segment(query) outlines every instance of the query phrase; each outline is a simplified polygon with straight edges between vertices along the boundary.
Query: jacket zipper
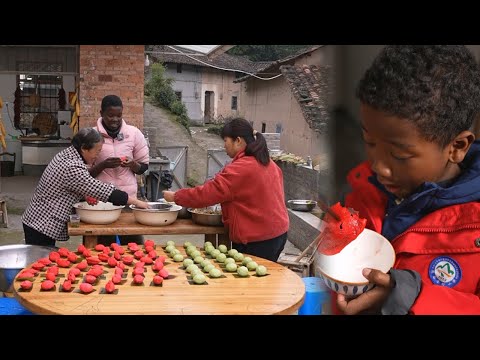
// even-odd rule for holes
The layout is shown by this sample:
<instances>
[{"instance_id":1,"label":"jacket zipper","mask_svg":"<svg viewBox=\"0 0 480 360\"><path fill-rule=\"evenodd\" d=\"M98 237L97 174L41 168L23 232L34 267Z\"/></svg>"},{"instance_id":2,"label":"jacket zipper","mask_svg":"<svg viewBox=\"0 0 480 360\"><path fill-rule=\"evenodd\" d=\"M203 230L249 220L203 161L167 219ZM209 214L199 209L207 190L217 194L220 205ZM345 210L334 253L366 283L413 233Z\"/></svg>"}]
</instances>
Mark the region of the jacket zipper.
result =
<instances>
[{"instance_id":1,"label":"jacket zipper","mask_svg":"<svg viewBox=\"0 0 480 360\"><path fill-rule=\"evenodd\" d=\"M411 232L432 233L438 233L442 232L447 233L452 233L460 230L469 229L480 229L480 225L464 225L457 228L452 229L442 228L434 228L436 229L428 228L410 228L398 235L391 241L392 243L405 234Z\"/></svg>"}]
</instances>

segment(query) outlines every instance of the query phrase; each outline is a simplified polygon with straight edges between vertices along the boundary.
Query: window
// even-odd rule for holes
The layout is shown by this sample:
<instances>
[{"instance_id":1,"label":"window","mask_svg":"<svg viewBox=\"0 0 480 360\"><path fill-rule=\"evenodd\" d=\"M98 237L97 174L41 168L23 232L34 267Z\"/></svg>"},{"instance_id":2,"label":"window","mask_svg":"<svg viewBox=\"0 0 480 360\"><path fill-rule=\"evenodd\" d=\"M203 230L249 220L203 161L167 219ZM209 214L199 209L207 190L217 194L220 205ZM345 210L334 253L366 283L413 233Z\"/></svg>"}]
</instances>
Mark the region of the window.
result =
<instances>
[{"instance_id":1,"label":"window","mask_svg":"<svg viewBox=\"0 0 480 360\"><path fill-rule=\"evenodd\" d=\"M14 124L17 129L26 128L39 128L38 124L43 125L40 130L44 136L56 124L57 114L58 110L66 110L66 94L62 87L63 77L59 75L40 75L32 73L21 73L17 75L17 87L15 93L14 120Z\"/></svg>"},{"instance_id":2,"label":"window","mask_svg":"<svg viewBox=\"0 0 480 360\"><path fill-rule=\"evenodd\" d=\"M261 133L265 133L266 131L266 123L262 123L262 128Z\"/></svg>"},{"instance_id":3,"label":"window","mask_svg":"<svg viewBox=\"0 0 480 360\"><path fill-rule=\"evenodd\" d=\"M182 100L182 92L180 91L175 91L175 94L177 98L177 100L181 102Z\"/></svg>"},{"instance_id":4,"label":"window","mask_svg":"<svg viewBox=\"0 0 480 360\"><path fill-rule=\"evenodd\" d=\"M232 96L231 103L231 109L233 110L237 110L237 96Z\"/></svg>"},{"instance_id":5,"label":"window","mask_svg":"<svg viewBox=\"0 0 480 360\"><path fill-rule=\"evenodd\" d=\"M19 74L17 77L17 84L21 92L20 96L21 100L20 107L20 112L51 112L56 113L59 109L58 103L59 97L59 91L62 86L62 76L50 75Z\"/></svg>"},{"instance_id":6,"label":"window","mask_svg":"<svg viewBox=\"0 0 480 360\"><path fill-rule=\"evenodd\" d=\"M182 73L182 64L177 64L177 73Z\"/></svg>"},{"instance_id":7,"label":"window","mask_svg":"<svg viewBox=\"0 0 480 360\"><path fill-rule=\"evenodd\" d=\"M239 72L235 72L235 79L236 79L240 78L246 75L245 73Z\"/></svg>"},{"instance_id":8,"label":"window","mask_svg":"<svg viewBox=\"0 0 480 360\"><path fill-rule=\"evenodd\" d=\"M283 124L279 123L277 124L276 125L276 133L281 133L282 131L282 125Z\"/></svg>"}]
</instances>

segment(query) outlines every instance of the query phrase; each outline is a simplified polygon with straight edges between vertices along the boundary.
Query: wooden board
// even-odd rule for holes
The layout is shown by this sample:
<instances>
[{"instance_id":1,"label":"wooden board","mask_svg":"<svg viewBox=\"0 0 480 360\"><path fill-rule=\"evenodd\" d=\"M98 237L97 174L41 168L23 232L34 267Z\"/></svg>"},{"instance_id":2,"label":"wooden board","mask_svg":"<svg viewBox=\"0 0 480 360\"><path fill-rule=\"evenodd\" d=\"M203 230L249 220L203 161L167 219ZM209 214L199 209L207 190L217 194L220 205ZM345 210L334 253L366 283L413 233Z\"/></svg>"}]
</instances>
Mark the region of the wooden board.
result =
<instances>
[{"instance_id":1,"label":"wooden board","mask_svg":"<svg viewBox=\"0 0 480 360\"><path fill-rule=\"evenodd\" d=\"M47 137L35 136L31 136L29 137L19 137L20 141L24 142L33 141L45 141L49 139Z\"/></svg>"},{"instance_id":2,"label":"wooden board","mask_svg":"<svg viewBox=\"0 0 480 360\"><path fill-rule=\"evenodd\" d=\"M131 315L146 314L150 315L239 314L257 315L268 314L292 314L302 305L306 288L301 278L290 270L276 263L252 256L254 261L267 267L269 275L261 277L253 276L254 272L249 272L250 277L240 278L224 271L225 277L214 279L207 277L207 285L191 285L187 277L187 273L181 268L182 264L173 262L171 258L167 258L165 265L170 274L161 287L149 286L154 274L150 266L146 266L147 269L143 287L131 285L133 267L128 267L127 281L122 285L117 285L118 295L101 294L100 291L111 278L114 269L104 266L108 274L94 286L96 291L87 295L74 292L68 293L58 291L64 277L56 283L56 291L39 291L42 277L36 276L31 292L19 291L20 282L15 280L13 285L14 295L22 305L32 312L41 314L98 315L109 315L116 314ZM157 244L156 252L160 255L167 255ZM69 269L60 269L60 274L66 274ZM211 260L212 264L222 269L216 261ZM183 247L177 247L184 256L185 254ZM80 283L72 285L77 289Z\"/></svg>"}]
</instances>

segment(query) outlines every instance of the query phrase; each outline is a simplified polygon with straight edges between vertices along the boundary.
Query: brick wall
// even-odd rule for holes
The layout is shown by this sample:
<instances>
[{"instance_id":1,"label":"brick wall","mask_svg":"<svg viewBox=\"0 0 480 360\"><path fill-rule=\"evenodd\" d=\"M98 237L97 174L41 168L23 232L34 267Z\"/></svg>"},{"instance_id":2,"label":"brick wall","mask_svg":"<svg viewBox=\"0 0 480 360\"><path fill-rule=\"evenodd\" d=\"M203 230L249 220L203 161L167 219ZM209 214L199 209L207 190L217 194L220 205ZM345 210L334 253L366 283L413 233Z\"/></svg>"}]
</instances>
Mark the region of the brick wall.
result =
<instances>
[{"instance_id":1,"label":"brick wall","mask_svg":"<svg viewBox=\"0 0 480 360\"><path fill-rule=\"evenodd\" d=\"M94 126L99 116L101 101L104 96L111 94L118 95L122 100L124 108L123 117L129 125L133 125L142 130L143 126L144 75L144 45L80 45L80 66L79 70L80 76L80 127Z\"/></svg>"}]
</instances>

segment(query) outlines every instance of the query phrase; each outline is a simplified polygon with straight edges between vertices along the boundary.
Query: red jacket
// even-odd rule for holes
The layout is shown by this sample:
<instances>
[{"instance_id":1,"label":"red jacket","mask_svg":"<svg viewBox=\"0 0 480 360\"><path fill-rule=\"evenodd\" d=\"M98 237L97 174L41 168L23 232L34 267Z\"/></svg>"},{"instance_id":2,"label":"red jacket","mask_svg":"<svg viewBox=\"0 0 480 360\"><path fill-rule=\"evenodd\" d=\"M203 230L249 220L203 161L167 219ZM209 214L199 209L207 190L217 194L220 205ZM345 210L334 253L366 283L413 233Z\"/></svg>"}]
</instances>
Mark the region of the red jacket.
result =
<instances>
[{"instance_id":1,"label":"red jacket","mask_svg":"<svg viewBox=\"0 0 480 360\"><path fill-rule=\"evenodd\" d=\"M288 231L289 220L284 198L283 177L281 169L271 160L267 166L262 165L252 156L248 156L242 151L213 178L203 185L192 188L187 188L176 191L174 199L175 203L186 207L199 208L221 203L222 209L222 220L229 231L230 241L238 243L245 243L272 239Z\"/></svg>"},{"instance_id":2,"label":"red jacket","mask_svg":"<svg viewBox=\"0 0 480 360\"><path fill-rule=\"evenodd\" d=\"M447 206L427 214L412 226L391 241L396 253L395 269L408 269L417 271L422 277L422 290L410 310L411 314L480 314L480 202L468 202L463 204ZM347 195L345 205L359 211L361 216L367 219L367 227L381 234L387 199L386 195L367 180L373 174L368 164L364 162L351 171L347 178L352 187L353 192Z\"/></svg>"}]
</instances>

